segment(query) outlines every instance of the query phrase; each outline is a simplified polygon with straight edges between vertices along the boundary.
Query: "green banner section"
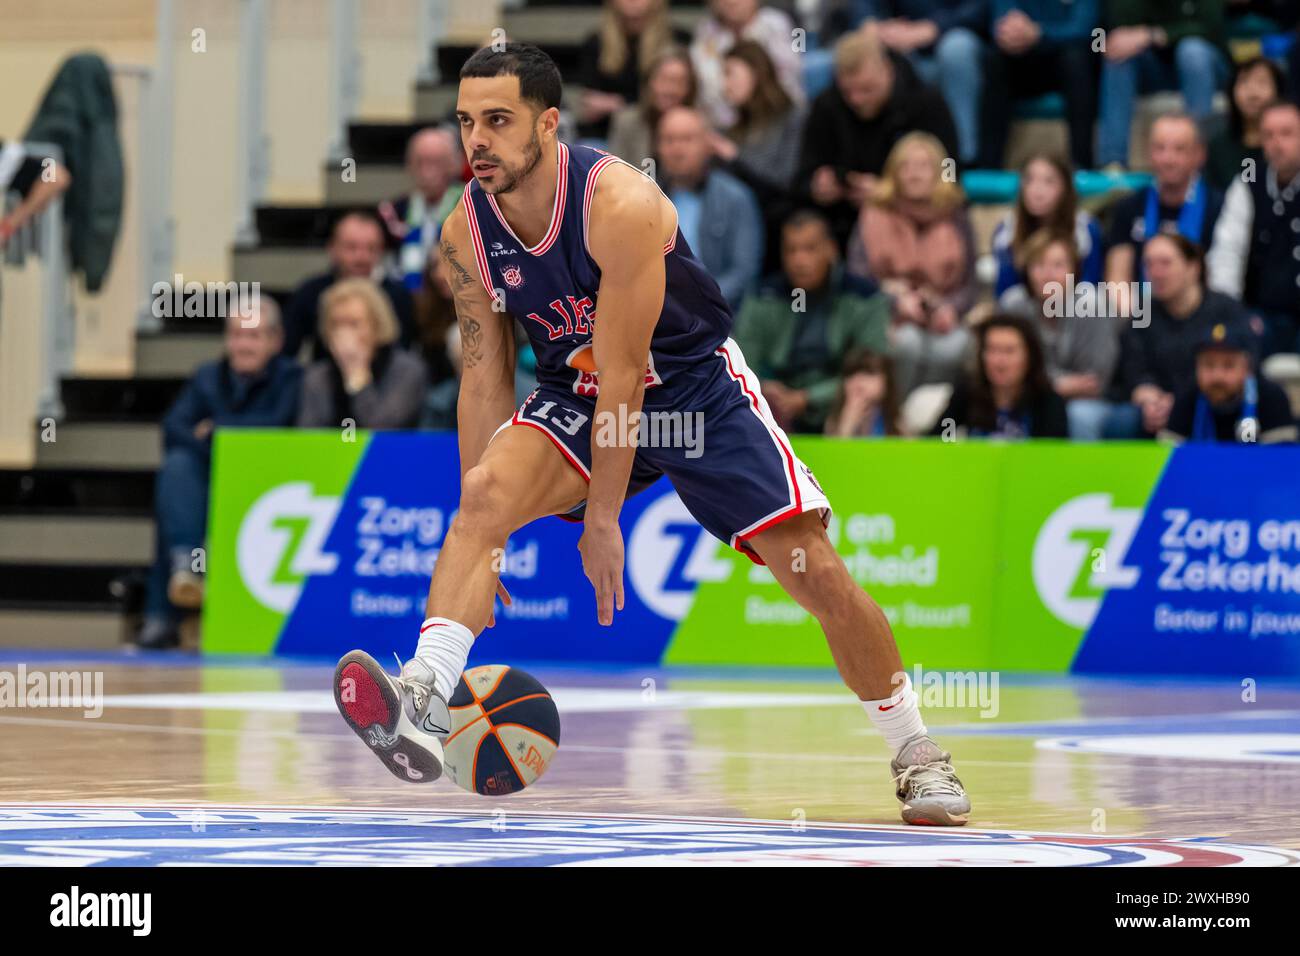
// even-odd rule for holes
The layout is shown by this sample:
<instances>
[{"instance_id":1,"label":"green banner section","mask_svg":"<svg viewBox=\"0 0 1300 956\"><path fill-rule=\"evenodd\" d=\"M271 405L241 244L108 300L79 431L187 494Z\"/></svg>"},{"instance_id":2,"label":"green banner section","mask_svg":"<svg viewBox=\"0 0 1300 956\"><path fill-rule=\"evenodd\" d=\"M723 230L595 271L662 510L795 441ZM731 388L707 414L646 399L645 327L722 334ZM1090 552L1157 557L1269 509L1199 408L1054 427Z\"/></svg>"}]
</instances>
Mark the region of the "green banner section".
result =
<instances>
[{"instance_id":1,"label":"green banner section","mask_svg":"<svg viewBox=\"0 0 1300 956\"><path fill-rule=\"evenodd\" d=\"M1168 449L1150 444L1100 446L1050 442L1023 444L929 441L873 443L806 437L793 440L796 452L814 471L836 510L829 532L856 581L879 603L892 624L905 662L933 669L1007 669L1066 672L1098 604L1108 574L1118 574L1122 549L1168 457ZM692 607L676 629L664 663L823 666L833 663L819 624L782 592L769 571L724 548L732 573L698 584ZM1107 553L1113 538L1120 555Z\"/></svg>"},{"instance_id":2,"label":"green banner section","mask_svg":"<svg viewBox=\"0 0 1300 956\"><path fill-rule=\"evenodd\" d=\"M203 615L203 650L232 654L270 655L308 573L295 559L309 550L300 546L313 530L328 531L330 520L312 521L329 501L342 498L370 439L366 432L346 436L338 431L246 430L227 432L219 430L215 433L207 539L208 569Z\"/></svg>"},{"instance_id":3,"label":"green banner section","mask_svg":"<svg viewBox=\"0 0 1300 956\"><path fill-rule=\"evenodd\" d=\"M996 514L1002 542L998 550L994 616L998 626L997 665L1005 670L1067 672L1110 581L1122 581L1121 558L1171 452L1167 447L1149 442L1117 444L1075 444L1064 441L1003 446L997 499L989 503Z\"/></svg>"}]
</instances>

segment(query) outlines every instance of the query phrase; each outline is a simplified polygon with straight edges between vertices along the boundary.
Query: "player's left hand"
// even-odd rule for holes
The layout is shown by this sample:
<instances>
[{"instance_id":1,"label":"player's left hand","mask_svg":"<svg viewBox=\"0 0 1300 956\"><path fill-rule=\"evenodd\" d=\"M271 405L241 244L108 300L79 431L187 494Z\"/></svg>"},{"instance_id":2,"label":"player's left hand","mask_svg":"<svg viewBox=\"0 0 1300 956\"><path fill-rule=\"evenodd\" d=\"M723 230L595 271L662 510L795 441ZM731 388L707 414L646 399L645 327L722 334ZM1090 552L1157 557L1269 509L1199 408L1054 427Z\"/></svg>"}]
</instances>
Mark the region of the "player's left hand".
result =
<instances>
[{"instance_id":1,"label":"player's left hand","mask_svg":"<svg viewBox=\"0 0 1300 956\"><path fill-rule=\"evenodd\" d=\"M624 560L624 544L621 531L616 521L594 524L587 520L578 547L582 558L584 572L590 581L596 593L598 621L601 625L612 625L614 609L622 611L624 604L623 580Z\"/></svg>"}]
</instances>

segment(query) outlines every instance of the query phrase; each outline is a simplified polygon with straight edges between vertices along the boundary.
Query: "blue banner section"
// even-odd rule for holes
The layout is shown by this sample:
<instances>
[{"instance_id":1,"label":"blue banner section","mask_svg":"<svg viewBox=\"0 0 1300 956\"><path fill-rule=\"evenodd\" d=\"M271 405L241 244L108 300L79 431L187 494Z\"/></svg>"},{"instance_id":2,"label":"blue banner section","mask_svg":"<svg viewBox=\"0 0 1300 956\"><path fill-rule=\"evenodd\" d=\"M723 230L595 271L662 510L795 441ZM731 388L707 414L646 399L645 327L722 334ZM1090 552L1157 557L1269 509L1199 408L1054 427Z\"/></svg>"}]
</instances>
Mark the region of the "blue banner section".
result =
<instances>
[{"instance_id":1,"label":"blue banner section","mask_svg":"<svg viewBox=\"0 0 1300 956\"><path fill-rule=\"evenodd\" d=\"M1124 554L1101 556L1106 560L1122 559L1123 573L1115 574L1072 667L1077 672L1124 673L1234 674L1243 677L1300 674L1300 447L1242 448L1233 445L1185 445L1174 451Z\"/></svg>"},{"instance_id":2,"label":"blue banner section","mask_svg":"<svg viewBox=\"0 0 1300 956\"><path fill-rule=\"evenodd\" d=\"M356 647L382 660L411 656L423 618L430 575L460 498L457 440L453 434L378 433L373 436L320 549L334 564L333 573L309 575L281 634L276 653L339 656ZM704 532L686 515L670 485L663 480L628 501L620 518L625 540L628 576L644 586L627 586L617 629L597 626L593 589L584 574L577 545L583 526L554 517L535 521L511 537L501 558L502 580L514 600L510 608L496 602L496 624L477 640L469 664L503 660L558 659L657 663L694 588L681 574L681 558ZM638 528L649 509L652 527ZM665 539L676 539L677 546L664 548Z\"/></svg>"}]
</instances>

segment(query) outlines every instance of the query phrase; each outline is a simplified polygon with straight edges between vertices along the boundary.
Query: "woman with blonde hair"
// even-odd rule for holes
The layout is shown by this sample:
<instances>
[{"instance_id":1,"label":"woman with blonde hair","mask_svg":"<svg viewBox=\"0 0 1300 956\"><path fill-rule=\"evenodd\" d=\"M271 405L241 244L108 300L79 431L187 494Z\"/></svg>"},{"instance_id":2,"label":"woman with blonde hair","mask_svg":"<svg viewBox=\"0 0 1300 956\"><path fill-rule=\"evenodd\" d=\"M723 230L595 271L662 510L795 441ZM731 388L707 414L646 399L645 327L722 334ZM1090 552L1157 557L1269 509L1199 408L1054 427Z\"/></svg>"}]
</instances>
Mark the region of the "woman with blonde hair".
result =
<instances>
[{"instance_id":1,"label":"woman with blonde hair","mask_svg":"<svg viewBox=\"0 0 1300 956\"><path fill-rule=\"evenodd\" d=\"M955 162L934 135L915 131L902 137L890 152L872 197L863 207L849 245L847 271L877 283L895 302L891 339L901 395L922 384L955 381L970 338L962 319L977 298L973 236L966 212L964 194L956 179Z\"/></svg>"},{"instance_id":2,"label":"woman with blonde hair","mask_svg":"<svg viewBox=\"0 0 1300 956\"><path fill-rule=\"evenodd\" d=\"M630 103L635 103L640 95L642 71L658 54L671 45L689 43L690 33L673 27L669 17L667 0L605 0L599 29L588 37L579 51L578 83L583 87L579 108L579 134L584 137L603 138L608 134L611 117Z\"/></svg>"},{"instance_id":3,"label":"woman with blonde hair","mask_svg":"<svg viewBox=\"0 0 1300 956\"><path fill-rule=\"evenodd\" d=\"M338 281L322 294L319 305L321 338L329 354L306 370L297 424L301 427L336 427L350 423L359 428L378 429L411 428L417 421L427 386L427 373L423 362L398 346L399 325L387 298L372 281L360 277Z\"/></svg>"}]
</instances>

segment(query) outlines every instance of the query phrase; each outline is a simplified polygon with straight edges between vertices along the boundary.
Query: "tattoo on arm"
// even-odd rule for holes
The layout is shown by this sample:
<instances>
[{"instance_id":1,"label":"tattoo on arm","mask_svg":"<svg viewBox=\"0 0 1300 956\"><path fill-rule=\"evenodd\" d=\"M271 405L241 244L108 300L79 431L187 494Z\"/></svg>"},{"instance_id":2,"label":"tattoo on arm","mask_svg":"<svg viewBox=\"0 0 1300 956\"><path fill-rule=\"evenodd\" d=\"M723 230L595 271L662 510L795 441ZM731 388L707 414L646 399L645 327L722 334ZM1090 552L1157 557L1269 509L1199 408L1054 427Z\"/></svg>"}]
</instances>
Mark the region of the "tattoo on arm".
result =
<instances>
[{"instance_id":1,"label":"tattoo on arm","mask_svg":"<svg viewBox=\"0 0 1300 956\"><path fill-rule=\"evenodd\" d=\"M484 305L475 290L475 280L457 257L457 248L450 242L443 239L440 243L440 253L449 270L449 283L452 289L461 337L462 354L464 367L471 368L483 360L483 335Z\"/></svg>"}]
</instances>

